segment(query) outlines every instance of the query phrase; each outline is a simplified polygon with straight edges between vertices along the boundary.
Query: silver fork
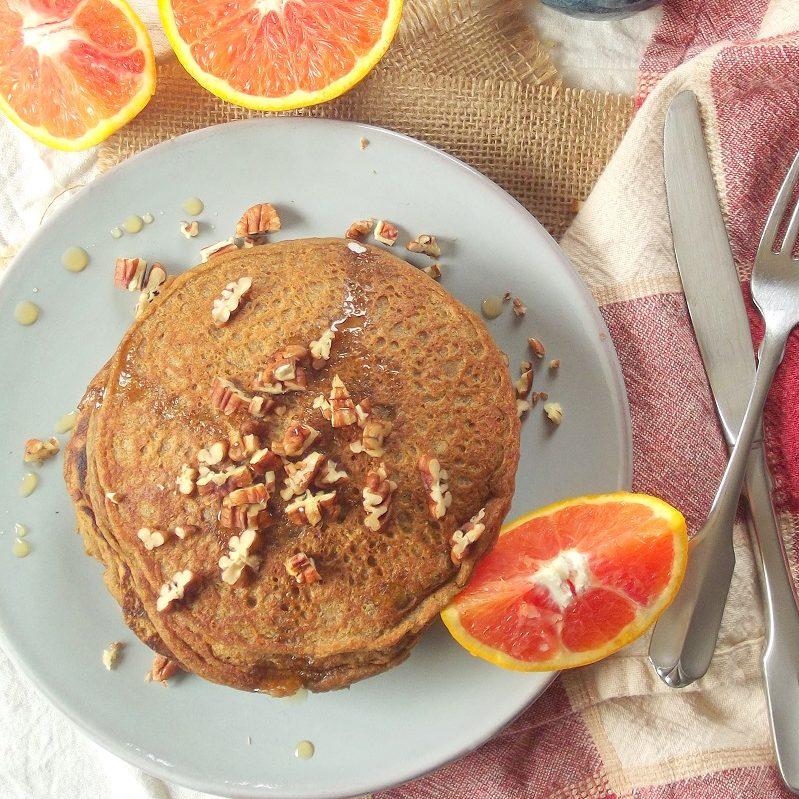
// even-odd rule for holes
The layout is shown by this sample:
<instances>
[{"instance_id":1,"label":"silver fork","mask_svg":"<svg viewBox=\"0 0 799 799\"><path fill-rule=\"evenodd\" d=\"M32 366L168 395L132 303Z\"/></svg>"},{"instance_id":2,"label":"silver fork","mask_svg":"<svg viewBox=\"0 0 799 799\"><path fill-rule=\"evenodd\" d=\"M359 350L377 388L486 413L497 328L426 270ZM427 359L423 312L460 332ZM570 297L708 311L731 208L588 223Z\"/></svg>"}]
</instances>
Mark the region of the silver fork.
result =
<instances>
[{"instance_id":1,"label":"silver fork","mask_svg":"<svg viewBox=\"0 0 799 799\"><path fill-rule=\"evenodd\" d=\"M781 247L778 241L779 230L799 178L799 153L797 153L770 212L759 244L751 280L751 295L765 322L765 331L758 355L758 367L755 381L738 436L705 524L691 542L691 552L704 566L690 584L683 585L672 607L667 610L662 622L671 614L672 621L682 627L687 625L700 596L709 597L717 593L722 604L729 586L713 586L713 565L721 559L734 557L730 540L752 444L760 426L764 405L776 371L783 358L788 335L799 322L799 260L792 255L799 233L799 201L794 205ZM670 659L677 664L669 670L657 668L659 676L672 687L685 687L701 675L694 664L684 664L681 659ZM708 641L710 648L716 643Z\"/></svg>"}]
</instances>

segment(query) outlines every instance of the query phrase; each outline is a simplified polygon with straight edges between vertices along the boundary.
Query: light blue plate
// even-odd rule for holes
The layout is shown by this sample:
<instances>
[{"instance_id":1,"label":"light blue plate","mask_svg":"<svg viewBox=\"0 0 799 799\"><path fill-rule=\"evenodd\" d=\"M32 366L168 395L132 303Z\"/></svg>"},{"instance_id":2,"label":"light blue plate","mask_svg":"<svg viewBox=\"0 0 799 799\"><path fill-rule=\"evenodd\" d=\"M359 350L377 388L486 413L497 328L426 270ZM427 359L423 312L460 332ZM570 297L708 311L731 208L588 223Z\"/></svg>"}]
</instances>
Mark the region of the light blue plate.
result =
<instances>
[{"instance_id":1,"label":"light blue plate","mask_svg":"<svg viewBox=\"0 0 799 799\"><path fill-rule=\"evenodd\" d=\"M474 309L484 295L510 290L530 306L527 316L517 321L509 311L488 326L510 358L514 378L530 335L538 337L563 364L554 377L542 369L535 386L563 404L564 423L553 431L537 406L523 425L522 452L512 516L567 496L628 487L631 475L631 433L625 393L614 350L598 310L562 252L535 219L504 191L460 162L414 140L384 130L342 122L275 118L239 122L194 132L146 151L89 185L42 227L14 262L0 283L0 389L2 396L0 451L5 459L0 494L0 625L4 646L45 695L96 742L152 774L200 790L235 797L341 797L369 792L417 777L477 747L529 705L551 681L551 675L506 672L469 656L437 622L402 666L343 690L295 701L248 694L185 676L168 689L142 681L152 655L124 626L119 609L103 585L100 564L84 555L61 474L61 458L40 468L41 485L29 499L18 495L24 439L51 435L55 421L78 402L88 382L112 352L132 318L133 295L113 288L113 265L117 256L142 256L175 272L197 262L199 247L228 236L243 209L258 200L275 203L285 224L277 238L341 235L351 221L368 215L397 221L405 235L433 231L442 242L443 286ZM179 232L182 201L195 194L205 201L203 235L189 242ZM156 218L142 233L114 240L108 232L130 214L149 212ZM70 274L60 264L61 253L71 244L85 247L93 259L84 273ZM36 325L24 329L12 320L14 305L33 298L43 310ZM32 555L20 561L11 554L14 521L29 526ZM107 673L100 660L103 647L117 638L129 643L118 669ZM304 762L294 757L295 745L304 738L316 744L316 756ZM366 151L358 148L361 135L371 141Z\"/></svg>"}]
</instances>

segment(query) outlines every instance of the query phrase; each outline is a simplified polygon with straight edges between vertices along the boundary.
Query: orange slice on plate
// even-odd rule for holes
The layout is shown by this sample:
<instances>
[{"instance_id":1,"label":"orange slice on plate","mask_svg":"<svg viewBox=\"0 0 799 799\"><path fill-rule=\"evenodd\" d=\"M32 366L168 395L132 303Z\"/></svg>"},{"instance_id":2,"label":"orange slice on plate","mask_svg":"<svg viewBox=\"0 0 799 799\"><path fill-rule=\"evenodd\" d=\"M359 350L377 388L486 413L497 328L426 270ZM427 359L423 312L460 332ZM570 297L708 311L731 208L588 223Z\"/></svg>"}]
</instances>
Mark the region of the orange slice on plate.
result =
<instances>
[{"instance_id":1,"label":"orange slice on plate","mask_svg":"<svg viewBox=\"0 0 799 799\"><path fill-rule=\"evenodd\" d=\"M610 655L642 634L668 606L680 586L686 568L688 541L685 521L681 513L663 501L647 495L620 492L568 500L537 510L505 526L492 550L479 561L467 586L442 613L442 619L455 639L472 654L508 669L533 671L558 670L585 665Z\"/></svg>"},{"instance_id":2,"label":"orange slice on plate","mask_svg":"<svg viewBox=\"0 0 799 799\"><path fill-rule=\"evenodd\" d=\"M333 99L349 89L366 76L386 52L398 28L403 0L159 0L159 9L165 31L180 62L198 83L219 97L232 103L257 110L280 111L311 105Z\"/></svg>"},{"instance_id":3,"label":"orange slice on plate","mask_svg":"<svg viewBox=\"0 0 799 799\"><path fill-rule=\"evenodd\" d=\"M51 147L66 150L81 150L97 144L130 120L147 104L155 89L155 64L150 38L144 25L124 0L0 0L0 109L26 133Z\"/></svg>"}]
</instances>

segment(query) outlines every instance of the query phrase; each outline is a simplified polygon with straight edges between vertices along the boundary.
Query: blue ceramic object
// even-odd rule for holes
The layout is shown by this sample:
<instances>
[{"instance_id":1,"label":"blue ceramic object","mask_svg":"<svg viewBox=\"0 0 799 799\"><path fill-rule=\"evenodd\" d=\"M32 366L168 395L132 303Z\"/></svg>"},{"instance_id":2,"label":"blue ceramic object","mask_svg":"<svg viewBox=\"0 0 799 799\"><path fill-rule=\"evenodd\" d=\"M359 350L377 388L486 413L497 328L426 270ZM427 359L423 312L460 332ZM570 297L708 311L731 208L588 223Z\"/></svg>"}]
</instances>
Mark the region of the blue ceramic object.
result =
<instances>
[{"instance_id":1,"label":"blue ceramic object","mask_svg":"<svg viewBox=\"0 0 799 799\"><path fill-rule=\"evenodd\" d=\"M542 0L544 5L561 11L572 16L589 19L604 20L624 17L652 7L658 4L661 0Z\"/></svg>"}]
</instances>

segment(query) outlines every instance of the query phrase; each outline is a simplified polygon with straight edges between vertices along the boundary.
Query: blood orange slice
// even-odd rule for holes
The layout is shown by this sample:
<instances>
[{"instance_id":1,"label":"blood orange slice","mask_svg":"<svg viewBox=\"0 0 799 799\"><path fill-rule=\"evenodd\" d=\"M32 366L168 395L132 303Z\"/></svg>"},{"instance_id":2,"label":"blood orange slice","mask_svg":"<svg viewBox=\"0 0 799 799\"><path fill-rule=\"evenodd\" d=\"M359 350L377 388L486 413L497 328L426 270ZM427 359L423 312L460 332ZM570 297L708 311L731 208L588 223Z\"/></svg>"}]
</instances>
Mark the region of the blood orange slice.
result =
<instances>
[{"instance_id":1,"label":"blood orange slice","mask_svg":"<svg viewBox=\"0 0 799 799\"><path fill-rule=\"evenodd\" d=\"M319 103L337 97L365 77L387 50L396 32L401 16L402 0L159 0L159 8L164 28L176 54L186 70L204 87L221 98L239 105L259 110L280 111Z\"/></svg>"},{"instance_id":2,"label":"blood orange slice","mask_svg":"<svg viewBox=\"0 0 799 799\"><path fill-rule=\"evenodd\" d=\"M26 133L52 147L67 150L81 150L97 144L131 119L147 104L155 88L155 64L151 43L146 28L124 0L0 0L0 109Z\"/></svg>"},{"instance_id":3,"label":"blood orange slice","mask_svg":"<svg viewBox=\"0 0 799 799\"><path fill-rule=\"evenodd\" d=\"M685 571L688 541L684 518L676 509L651 496L620 492L569 500L537 510L505 526L493 549L479 561L467 586L442 613L442 619L456 640L471 653L508 669L533 671L566 669L587 664L611 654L641 635L658 618L677 592Z\"/></svg>"}]
</instances>

